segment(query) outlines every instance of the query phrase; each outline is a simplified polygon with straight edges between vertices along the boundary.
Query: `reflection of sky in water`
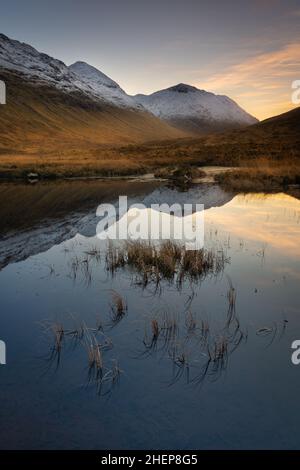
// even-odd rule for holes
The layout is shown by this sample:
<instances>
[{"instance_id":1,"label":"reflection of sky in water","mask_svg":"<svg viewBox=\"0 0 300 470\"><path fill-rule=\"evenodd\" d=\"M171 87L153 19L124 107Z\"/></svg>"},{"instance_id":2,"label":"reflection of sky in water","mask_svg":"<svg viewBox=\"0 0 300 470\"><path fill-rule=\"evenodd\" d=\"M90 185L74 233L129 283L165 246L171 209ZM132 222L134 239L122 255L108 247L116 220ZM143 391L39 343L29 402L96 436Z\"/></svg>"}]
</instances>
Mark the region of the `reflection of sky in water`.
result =
<instances>
[{"instance_id":1,"label":"reflection of sky in water","mask_svg":"<svg viewBox=\"0 0 300 470\"><path fill-rule=\"evenodd\" d=\"M292 197L285 194L270 195L256 194L243 196L237 196L229 203L222 207L210 209L205 213L205 223L216 225L242 240L260 242L269 245L277 251L293 258L300 254L300 201Z\"/></svg>"},{"instance_id":2,"label":"reflection of sky in water","mask_svg":"<svg viewBox=\"0 0 300 470\"><path fill-rule=\"evenodd\" d=\"M93 259L90 264L90 280L84 269L79 269L74 279L73 263L86 257L86 251L101 243L95 238L88 238L81 235L21 262L9 265L0 272L1 300L0 337L7 343L7 366L0 368L1 429L0 434L1 446L11 448L184 448L300 448L298 428L300 416L298 393L300 382L300 370L290 362L292 340L300 338L299 254L299 201L285 195L262 196L251 195L236 197L224 206L205 211L206 247L222 248L230 260L223 273L192 286L187 281L179 290L171 283L163 281L160 292L154 294L152 287L142 290L135 282L135 274L127 269L118 271L112 279L105 269L105 255L102 250L100 261ZM226 368L217 381L212 375L200 387L187 382L185 376L171 385L173 374L171 358L161 353L142 355L145 331L152 317L162 311L174 312L178 317L180 331L185 331L186 312L190 311L198 318L209 322L211 329L221 335L227 313L228 275L237 292L236 310L241 328L248 336L230 357ZM128 312L118 325L107 332L115 347L104 355L105 363L110 364L112 359L117 359L123 372L120 382L109 398L96 396L95 389L86 383L87 367L86 352L81 348L68 346L63 352L60 366L56 372L45 360L49 345L41 330L41 321L58 319L65 324L70 323L70 313L93 327L100 316L105 325L109 319L111 289L115 289L127 299ZM193 350L191 361L191 375L196 373L203 357ZM275 329L275 336L259 336L256 331L263 327Z\"/></svg>"}]
</instances>

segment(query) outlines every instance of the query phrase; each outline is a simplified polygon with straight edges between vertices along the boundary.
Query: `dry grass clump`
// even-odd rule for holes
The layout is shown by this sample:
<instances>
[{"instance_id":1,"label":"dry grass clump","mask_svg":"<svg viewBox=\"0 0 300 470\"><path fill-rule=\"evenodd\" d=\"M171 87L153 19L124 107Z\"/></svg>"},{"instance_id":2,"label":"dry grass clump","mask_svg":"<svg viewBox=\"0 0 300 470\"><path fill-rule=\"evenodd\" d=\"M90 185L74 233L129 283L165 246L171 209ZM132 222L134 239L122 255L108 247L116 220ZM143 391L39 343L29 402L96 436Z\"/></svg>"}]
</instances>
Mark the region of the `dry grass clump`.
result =
<instances>
[{"instance_id":1,"label":"dry grass clump","mask_svg":"<svg viewBox=\"0 0 300 470\"><path fill-rule=\"evenodd\" d=\"M228 306L227 321L227 326L229 327L233 321L234 320L236 320L236 300L237 294L232 282L229 276L227 276L228 284L229 285L227 293Z\"/></svg>"},{"instance_id":2,"label":"dry grass clump","mask_svg":"<svg viewBox=\"0 0 300 470\"><path fill-rule=\"evenodd\" d=\"M91 257L87 254L85 257L81 258L77 256L75 256L71 259L70 266L70 277L73 279L74 283L77 279L80 274L80 279L83 280L86 285L86 286L90 286L92 282L92 275L93 277L91 262Z\"/></svg>"},{"instance_id":3,"label":"dry grass clump","mask_svg":"<svg viewBox=\"0 0 300 470\"><path fill-rule=\"evenodd\" d=\"M139 241L126 242L122 247L110 245L106 257L106 265L109 272L113 274L120 268L129 267L137 273L136 283L145 287L150 283L154 283L157 287L163 279L174 283L175 282L179 288L186 279L197 281L202 279L209 275L215 276L224 270L225 266L229 261L223 250L216 251L204 249L194 250L188 250L184 247L172 241L167 241L159 245L155 245Z\"/></svg>"},{"instance_id":4,"label":"dry grass clump","mask_svg":"<svg viewBox=\"0 0 300 470\"><path fill-rule=\"evenodd\" d=\"M197 179L205 176L205 172L200 168L196 166L192 165L182 165L175 167L167 167L158 169L153 175L157 178L161 178L170 180L175 181L184 181L186 182L194 180L192 179Z\"/></svg>"},{"instance_id":5,"label":"dry grass clump","mask_svg":"<svg viewBox=\"0 0 300 470\"><path fill-rule=\"evenodd\" d=\"M111 242L109 245L107 249L105 260L107 272L108 270L112 275L120 268L124 267L126 263L125 260L125 256L123 248L114 246Z\"/></svg>"},{"instance_id":6,"label":"dry grass clump","mask_svg":"<svg viewBox=\"0 0 300 470\"><path fill-rule=\"evenodd\" d=\"M114 290L111 293L111 299L112 297L111 306L111 318L112 324L113 326L120 322L125 315L128 309L127 304L125 300L119 293Z\"/></svg>"},{"instance_id":7,"label":"dry grass clump","mask_svg":"<svg viewBox=\"0 0 300 470\"><path fill-rule=\"evenodd\" d=\"M102 376L103 372L103 360L102 355L101 348L95 335L91 334L90 334L88 339L86 343L87 352L88 356L88 363L90 372L94 370L97 376L99 375Z\"/></svg>"},{"instance_id":8,"label":"dry grass clump","mask_svg":"<svg viewBox=\"0 0 300 470\"><path fill-rule=\"evenodd\" d=\"M148 351L152 351L156 350L157 344L161 331L161 327L158 320L156 318L152 318L150 322L150 335L146 330L143 342L144 345Z\"/></svg>"},{"instance_id":9,"label":"dry grass clump","mask_svg":"<svg viewBox=\"0 0 300 470\"><path fill-rule=\"evenodd\" d=\"M62 345L65 333L63 326L60 322L54 322L50 327L52 331L54 337L54 341L53 350L58 356L61 353Z\"/></svg>"},{"instance_id":10,"label":"dry grass clump","mask_svg":"<svg viewBox=\"0 0 300 470\"><path fill-rule=\"evenodd\" d=\"M167 311L159 312L150 320L150 333L146 329L145 336L143 342L145 346L148 351L152 351L157 349L158 342L160 339L160 345L159 350L169 350L170 344L175 343L179 330L178 319L176 315Z\"/></svg>"},{"instance_id":11,"label":"dry grass clump","mask_svg":"<svg viewBox=\"0 0 300 470\"><path fill-rule=\"evenodd\" d=\"M212 352L211 357L214 362L220 361L224 361L225 360L228 352L228 341L226 337L222 336L217 338L214 341L214 346Z\"/></svg>"},{"instance_id":12,"label":"dry grass clump","mask_svg":"<svg viewBox=\"0 0 300 470\"><path fill-rule=\"evenodd\" d=\"M54 322L49 321L41 323L46 333L50 333L50 355L46 358L50 368L54 362L57 369L60 364L61 354L63 350L63 346L72 345L72 350L78 346L82 348L86 351L87 357L88 375L87 382L94 385L99 395L110 393L119 380L121 371L117 361L113 359L111 367L107 366L103 356L105 352L111 350L113 346L112 340L104 334L102 324L97 320L95 327L89 327L83 322L76 319L74 315L70 315L72 322L71 328L66 327L58 321ZM118 304L119 300L116 300L116 304L119 308Z\"/></svg>"},{"instance_id":13,"label":"dry grass clump","mask_svg":"<svg viewBox=\"0 0 300 470\"><path fill-rule=\"evenodd\" d=\"M111 393L113 388L119 381L121 373L121 370L117 361L115 360L112 361L112 367L106 367L103 358L103 351L111 348L112 344L110 340L103 343L99 343L97 337L93 334L89 334L85 344L88 356L88 382L91 382L96 385L97 393L100 395L106 395Z\"/></svg>"},{"instance_id":14,"label":"dry grass clump","mask_svg":"<svg viewBox=\"0 0 300 470\"><path fill-rule=\"evenodd\" d=\"M198 315L190 309L179 315L167 310L157 311L147 318L146 328L143 343L145 348L141 355L148 355L154 353L160 353L160 358L165 357L171 361L172 367L172 378L169 384L171 385L185 377L187 383L201 384L207 379L211 381L218 380L227 368L230 356L238 349L241 344L247 340L247 332L242 330L236 310L236 289L228 276L228 290L225 299L223 321L216 323Z\"/></svg>"},{"instance_id":15,"label":"dry grass clump","mask_svg":"<svg viewBox=\"0 0 300 470\"><path fill-rule=\"evenodd\" d=\"M125 257L127 265L133 267L140 272L146 271L148 274L152 274L157 271L161 273L164 278L171 279L174 275L176 271L176 264L181 258L181 249L179 245L170 241L163 242L161 245L157 246L139 241L129 242L125 245Z\"/></svg>"},{"instance_id":16,"label":"dry grass clump","mask_svg":"<svg viewBox=\"0 0 300 470\"><path fill-rule=\"evenodd\" d=\"M235 191L248 192L262 192L276 190L292 185L300 185L300 165L299 160L292 159L282 162L273 161L266 159L259 159L254 162L250 162L249 166L240 169L222 173L216 175L216 179L223 188Z\"/></svg>"},{"instance_id":17,"label":"dry grass clump","mask_svg":"<svg viewBox=\"0 0 300 470\"><path fill-rule=\"evenodd\" d=\"M160 333L160 328L157 320L156 319L152 319L151 321L152 339L156 341L157 340Z\"/></svg>"},{"instance_id":18,"label":"dry grass clump","mask_svg":"<svg viewBox=\"0 0 300 470\"><path fill-rule=\"evenodd\" d=\"M208 275L216 275L223 271L226 263L229 261L225 256L224 250L220 250L216 252L212 250L201 249L197 250L188 250L184 249L182 253L182 257L179 272L178 279L180 283L187 277L194 280L200 280Z\"/></svg>"},{"instance_id":19,"label":"dry grass clump","mask_svg":"<svg viewBox=\"0 0 300 470\"><path fill-rule=\"evenodd\" d=\"M107 370L103 376L101 382L101 388L102 390L103 386L108 385L108 389L102 394L108 395L107 394L112 392L113 387L117 385L119 382L122 371L117 360L113 360L113 364L112 367Z\"/></svg>"}]
</instances>

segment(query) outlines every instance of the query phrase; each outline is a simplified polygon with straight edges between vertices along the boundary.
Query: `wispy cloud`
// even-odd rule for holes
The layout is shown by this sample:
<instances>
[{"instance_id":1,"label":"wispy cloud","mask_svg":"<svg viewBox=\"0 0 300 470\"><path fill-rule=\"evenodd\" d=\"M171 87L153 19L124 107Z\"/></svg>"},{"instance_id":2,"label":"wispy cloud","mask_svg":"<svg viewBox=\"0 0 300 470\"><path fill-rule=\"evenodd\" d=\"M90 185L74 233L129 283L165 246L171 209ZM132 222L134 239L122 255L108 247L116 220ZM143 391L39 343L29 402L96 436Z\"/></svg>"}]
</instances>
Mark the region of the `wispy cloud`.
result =
<instances>
[{"instance_id":1,"label":"wispy cloud","mask_svg":"<svg viewBox=\"0 0 300 470\"><path fill-rule=\"evenodd\" d=\"M204 85L209 85L211 89L219 90L229 85L232 86L238 86L252 83L257 81L258 77L265 83L273 84L274 80L274 76L289 76L297 78L300 70L300 50L299 43L294 43L286 46L279 50L261 54L235 65L221 73L219 73L205 81Z\"/></svg>"},{"instance_id":2,"label":"wispy cloud","mask_svg":"<svg viewBox=\"0 0 300 470\"><path fill-rule=\"evenodd\" d=\"M279 112L293 108L290 98L291 94L290 88L292 80L300 79L300 50L299 43L294 42L286 45L274 51L262 53L256 55L215 74L203 81L197 83L197 86L216 92L229 94L239 101L247 104L251 109L250 113L256 110L256 115L262 118L275 114L277 107ZM265 103L268 102L269 106Z\"/></svg>"}]
</instances>

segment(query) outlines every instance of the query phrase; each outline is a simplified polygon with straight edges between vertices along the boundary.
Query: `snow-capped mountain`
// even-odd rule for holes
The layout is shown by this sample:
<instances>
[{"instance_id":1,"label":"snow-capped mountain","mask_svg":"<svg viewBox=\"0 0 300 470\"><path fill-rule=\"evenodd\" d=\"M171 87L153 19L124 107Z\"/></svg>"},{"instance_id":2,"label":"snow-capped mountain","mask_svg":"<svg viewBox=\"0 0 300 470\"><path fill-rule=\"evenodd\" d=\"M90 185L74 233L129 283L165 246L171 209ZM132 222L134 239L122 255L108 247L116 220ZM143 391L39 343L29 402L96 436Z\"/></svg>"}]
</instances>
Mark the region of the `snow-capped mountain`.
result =
<instances>
[{"instance_id":1,"label":"snow-capped mountain","mask_svg":"<svg viewBox=\"0 0 300 470\"><path fill-rule=\"evenodd\" d=\"M179 127L183 127L201 131L211 127L221 128L245 126L257 123L257 119L246 112L235 102L226 96L211 93L186 84L179 84L164 90L158 91L150 95L144 95L140 94L135 96L136 101L142 105L156 116L173 124Z\"/></svg>"},{"instance_id":2,"label":"snow-capped mountain","mask_svg":"<svg viewBox=\"0 0 300 470\"><path fill-rule=\"evenodd\" d=\"M82 62L76 63L69 67L61 61L39 52L30 46L0 34L0 79L6 83L7 105L1 106L0 123L0 152L34 152L39 155L47 153L71 153L75 151L84 154L91 152L98 155L101 144L110 145L123 145L127 143L140 143L146 141L176 139L187 135L151 114L122 90L119 85L94 67Z\"/></svg>"},{"instance_id":3,"label":"snow-capped mountain","mask_svg":"<svg viewBox=\"0 0 300 470\"><path fill-rule=\"evenodd\" d=\"M8 145L12 146L12 142L16 143L16 134L20 135L20 146L25 137L30 141L44 142L44 138L39 141L41 133L45 137L50 136L63 143L67 140L73 142L74 138L88 141L92 140L96 143L118 143L151 141L186 137L216 130L224 130L229 127L238 127L254 124L257 120L248 114L229 98L200 90L194 87L182 84L148 95L129 96L116 82L94 67L84 62L76 62L69 66L59 60L38 51L30 45L11 39L0 33L0 78L7 83L8 104L2 112L3 127L7 124L3 116L15 125L15 135L4 130L2 134L2 143L6 132Z\"/></svg>"},{"instance_id":4,"label":"snow-capped mountain","mask_svg":"<svg viewBox=\"0 0 300 470\"><path fill-rule=\"evenodd\" d=\"M69 66L69 70L75 74L78 78L78 86L82 87L83 82L87 88L93 95L103 99L120 107L143 108L140 104L136 102L134 98L126 94L126 92L114 81L94 67L84 62L79 61Z\"/></svg>"},{"instance_id":5,"label":"snow-capped mountain","mask_svg":"<svg viewBox=\"0 0 300 470\"><path fill-rule=\"evenodd\" d=\"M73 85L74 78L69 69L64 63L47 55L48 54L41 53L29 45L15 40L10 39L4 35L0 34L0 68L16 72L30 80L43 84L51 84L60 89L65 89L69 91L73 91L77 88Z\"/></svg>"},{"instance_id":6,"label":"snow-capped mountain","mask_svg":"<svg viewBox=\"0 0 300 470\"><path fill-rule=\"evenodd\" d=\"M95 68L83 62L77 62L69 67L61 61L39 52L30 45L11 39L0 33L0 68L12 71L20 74L27 79L37 84L54 86L58 89L68 93L79 92L84 94L93 99L104 101L119 107L127 107L135 109L143 108L133 98L129 96L120 88L118 84Z\"/></svg>"}]
</instances>

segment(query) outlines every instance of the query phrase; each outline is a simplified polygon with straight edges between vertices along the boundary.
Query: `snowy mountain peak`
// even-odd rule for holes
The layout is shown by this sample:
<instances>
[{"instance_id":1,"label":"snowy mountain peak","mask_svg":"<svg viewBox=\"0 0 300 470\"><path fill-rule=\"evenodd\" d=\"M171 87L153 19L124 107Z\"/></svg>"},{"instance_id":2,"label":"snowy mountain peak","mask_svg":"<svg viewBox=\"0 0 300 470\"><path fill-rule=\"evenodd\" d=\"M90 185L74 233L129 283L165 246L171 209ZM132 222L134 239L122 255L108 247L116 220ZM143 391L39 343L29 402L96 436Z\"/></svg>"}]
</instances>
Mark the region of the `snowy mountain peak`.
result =
<instances>
[{"instance_id":1,"label":"snowy mountain peak","mask_svg":"<svg viewBox=\"0 0 300 470\"><path fill-rule=\"evenodd\" d=\"M126 93L118 84L106 75L96 68L83 61L79 61L69 66L69 69L79 81L85 85L96 96L119 107L126 107L130 108L141 109L142 107L135 99L128 95Z\"/></svg>"},{"instance_id":2,"label":"snowy mountain peak","mask_svg":"<svg viewBox=\"0 0 300 470\"><path fill-rule=\"evenodd\" d=\"M0 68L19 75L24 79L35 85L40 86L44 85L54 87L66 93L79 93L83 96L92 100L97 103L106 103L121 108L127 108L137 110L147 110L156 116L168 122L178 128L198 133L207 130L218 129L224 129L228 127L236 127L254 124L258 121L247 113L228 97L214 94L183 83L178 84L164 90L158 91L148 96L142 95L130 96L113 80L96 68L82 61L76 62L68 67L63 62L38 51L29 45L9 38L0 33Z\"/></svg>"},{"instance_id":3,"label":"snowy mountain peak","mask_svg":"<svg viewBox=\"0 0 300 470\"><path fill-rule=\"evenodd\" d=\"M61 61L38 51L30 45L11 39L0 33L0 68L19 74L26 80L38 85L42 85L53 86L58 89L67 93L79 92L96 102L106 102L115 106L124 108L141 109L142 107L133 98L129 96L121 89L117 83L95 68L84 62L78 62L68 67Z\"/></svg>"},{"instance_id":4,"label":"snowy mountain peak","mask_svg":"<svg viewBox=\"0 0 300 470\"><path fill-rule=\"evenodd\" d=\"M238 104L228 97L201 90L193 86L181 83L163 90L155 92L150 95L135 95L136 101L144 106L148 111L178 127L187 129L188 127L193 131L204 131L210 128L220 129L230 127L236 127L250 125L256 123L256 119L241 108Z\"/></svg>"},{"instance_id":5,"label":"snowy mountain peak","mask_svg":"<svg viewBox=\"0 0 300 470\"><path fill-rule=\"evenodd\" d=\"M1 33L0 36L0 67L24 74L29 78L33 78L37 80L51 82L62 81L62 88L65 80L68 81L69 71L67 67L62 61L55 59L44 53L40 53L36 49L29 45L9 38Z\"/></svg>"},{"instance_id":6,"label":"snowy mountain peak","mask_svg":"<svg viewBox=\"0 0 300 470\"><path fill-rule=\"evenodd\" d=\"M168 91L182 93L187 93L191 92L194 93L198 91L199 91L196 87L182 83L180 83L167 89L164 91Z\"/></svg>"},{"instance_id":7,"label":"snowy mountain peak","mask_svg":"<svg viewBox=\"0 0 300 470\"><path fill-rule=\"evenodd\" d=\"M82 79L96 83L104 85L111 88L120 88L118 84L110 78L93 66L92 66L85 62L81 61L78 61L68 67L70 70L80 76Z\"/></svg>"}]
</instances>

